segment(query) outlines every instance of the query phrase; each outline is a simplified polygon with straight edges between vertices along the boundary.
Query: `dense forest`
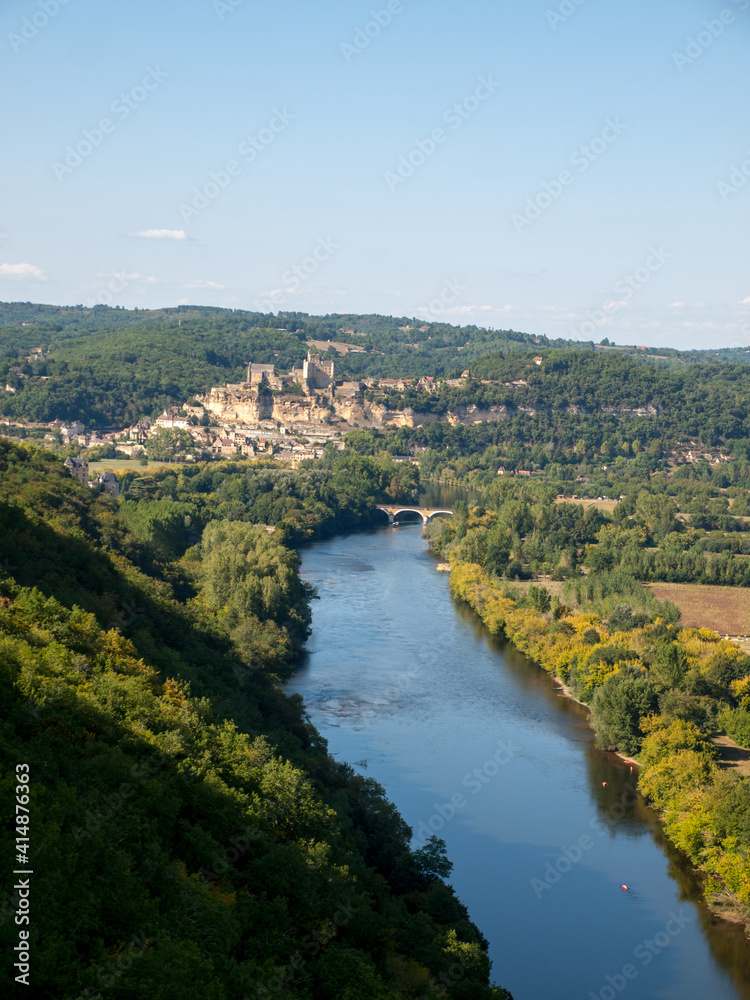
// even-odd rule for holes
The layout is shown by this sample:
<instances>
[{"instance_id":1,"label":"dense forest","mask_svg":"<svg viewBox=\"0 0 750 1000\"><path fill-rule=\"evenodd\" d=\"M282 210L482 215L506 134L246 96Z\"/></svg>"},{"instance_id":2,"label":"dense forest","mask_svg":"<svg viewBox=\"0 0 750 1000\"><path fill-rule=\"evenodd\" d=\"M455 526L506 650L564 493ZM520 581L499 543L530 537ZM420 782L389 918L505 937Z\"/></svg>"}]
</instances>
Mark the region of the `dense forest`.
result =
<instances>
[{"instance_id":1,"label":"dense forest","mask_svg":"<svg viewBox=\"0 0 750 1000\"><path fill-rule=\"evenodd\" d=\"M682 438L698 438L704 445L728 447L745 436L750 388L750 351L696 352L621 350L522 334L391 317L342 315L315 317L297 313L264 314L198 307L151 310L44 306L27 303L0 303L0 415L33 422L79 419L89 428L124 427L222 383L244 381L247 361L275 365L283 372L301 364L311 341L344 341L358 349L340 358L332 346L324 355L336 360L338 377L354 380L430 376L439 380L437 392L385 390L378 394L389 409L410 409L437 417L438 421L400 436L400 448L446 443L455 453L467 448L451 440L448 413L468 407L506 407L509 417L498 425L466 427L476 437L470 451L486 450L485 462L477 467L486 472L499 457L512 467L525 460L517 446L532 445L532 466L539 468L591 456L596 450L612 458ZM459 385L446 385L467 370L471 378Z\"/></svg>"},{"instance_id":2,"label":"dense forest","mask_svg":"<svg viewBox=\"0 0 750 1000\"><path fill-rule=\"evenodd\" d=\"M574 448L578 440L570 437L579 428L579 437L588 447L591 428L601 428L598 443L606 439L607 426L616 427L620 417L641 417L638 427L642 446L662 436L700 439L709 446L749 436L750 367L740 364L654 359L578 350L551 350L538 364L529 356L494 355L471 364L470 377L460 385L442 385L436 394L412 389L387 394L389 407L443 415L469 405L481 409L506 406L513 417L532 416L547 421L548 434L558 432L562 447ZM529 436L513 435L525 441Z\"/></svg>"},{"instance_id":3,"label":"dense forest","mask_svg":"<svg viewBox=\"0 0 750 1000\"><path fill-rule=\"evenodd\" d=\"M80 487L49 453L0 439L0 731L6 804L15 801L17 764L29 766L19 793L28 794L32 914L33 996L53 1000L181 1000L188 995L223 1000L281 995L306 1000L498 999L510 995L490 985L485 942L444 879L451 869L441 840L411 851L411 832L376 783L328 757L325 743L306 719L299 700L286 698L278 685L308 634L313 591L299 579L299 558L287 539L370 523L374 502L387 495L410 499L414 479L397 480L390 462L343 455L309 476L237 465L133 479L119 501ZM12 978L18 896L5 892L0 919L4 975ZM3 856L11 858L17 833L9 807L2 822Z\"/></svg>"},{"instance_id":4,"label":"dense forest","mask_svg":"<svg viewBox=\"0 0 750 1000\"><path fill-rule=\"evenodd\" d=\"M145 415L155 415L168 404L181 403L217 384L244 380L246 362L276 364L281 372L301 363L307 352L306 340L345 341L359 348L338 362L342 378L438 375L463 367L470 359L498 351L527 351L536 345L550 346L546 339L508 331L496 331L388 317L343 315L316 317L296 313L264 314L198 307L131 311L98 306L92 308L40 306L29 303L0 303L0 375L14 392L0 393L0 414L30 421L81 419L89 427L125 426ZM338 357L332 348L327 356Z\"/></svg>"},{"instance_id":5,"label":"dense forest","mask_svg":"<svg viewBox=\"0 0 750 1000\"><path fill-rule=\"evenodd\" d=\"M422 476L457 482L468 487L486 488L499 476L522 470L540 475L562 493L596 497L601 494L618 497L636 486L645 487L653 476L670 477L683 490L692 490L696 481L711 483L715 489L748 489L750 485L750 367L736 364L668 362L570 350L550 352L539 366L529 357L493 357L477 363L471 369L493 378L471 378L456 385L443 385L434 394L412 390L386 392L386 405L434 414L435 420L396 430L356 429L346 435L348 446L366 456L385 450L395 455L418 454ZM500 408L491 419L476 420L487 415L490 407Z\"/></svg>"}]
</instances>

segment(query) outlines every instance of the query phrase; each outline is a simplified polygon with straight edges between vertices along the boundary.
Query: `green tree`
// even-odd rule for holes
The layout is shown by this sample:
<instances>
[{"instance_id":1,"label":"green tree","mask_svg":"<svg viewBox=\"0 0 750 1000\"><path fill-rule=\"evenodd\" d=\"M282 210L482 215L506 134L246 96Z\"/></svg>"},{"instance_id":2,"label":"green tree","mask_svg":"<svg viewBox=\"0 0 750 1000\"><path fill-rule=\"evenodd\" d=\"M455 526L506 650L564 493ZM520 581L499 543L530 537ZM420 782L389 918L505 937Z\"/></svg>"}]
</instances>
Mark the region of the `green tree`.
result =
<instances>
[{"instance_id":1,"label":"green tree","mask_svg":"<svg viewBox=\"0 0 750 1000\"><path fill-rule=\"evenodd\" d=\"M642 670L626 665L616 673L608 677L602 686L595 691L591 704L591 720L600 746L618 749L629 754L637 753L643 736L639 721L657 707L656 689Z\"/></svg>"},{"instance_id":2,"label":"green tree","mask_svg":"<svg viewBox=\"0 0 750 1000\"><path fill-rule=\"evenodd\" d=\"M442 838L433 835L428 837L423 847L413 852L413 856L420 871L425 875L432 878L447 879L453 870L453 864L447 856L447 845Z\"/></svg>"},{"instance_id":3,"label":"green tree","mask_svg":"<svg viewBox=\"0 0 750 1000\"><path fill-rule=\"evenodd\" d=\"M551 596L549 592L545 587L533 585L529 587L528 594L534 608L540 613L548 613L551 607Z\"/></svg>"}]
</instances>

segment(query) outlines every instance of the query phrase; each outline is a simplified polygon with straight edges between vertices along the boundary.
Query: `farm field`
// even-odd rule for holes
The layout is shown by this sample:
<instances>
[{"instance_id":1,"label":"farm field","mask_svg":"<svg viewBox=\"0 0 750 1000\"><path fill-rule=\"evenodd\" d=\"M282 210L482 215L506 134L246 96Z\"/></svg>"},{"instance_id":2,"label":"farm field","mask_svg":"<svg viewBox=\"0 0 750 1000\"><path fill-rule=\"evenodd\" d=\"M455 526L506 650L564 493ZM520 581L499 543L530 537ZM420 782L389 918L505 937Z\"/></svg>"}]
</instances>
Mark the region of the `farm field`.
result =
<instances>
[{"instance_id":1,"label":"farm field","mask_svg":"<svg viewBox=\"0 0 750 1000\"><path fill-rule=\"evenodd\" d=\"M363 347L359 346L337 341L324 341L309 339L305 342L315 350L324 353L331 348L335 349L339 355L343 356L352 351L363 351Z\"/></svg>"},{"instance_id":2,"label":"farm field","mask_svg":"<svg viewBox=\"0 0 750 1000\"><path fill-rule=\"evenodd\" d=\"M136 459L106 459L90 462L89 467L90 472L95 473L106 471L116 471L141 470L148 467L152 468L161 467L170 463L159 461L150 461L145 465L141 465L140 461Z\"/></svg>"},{"instance_id":3,"label":"farm field","mask_svg":"<svg viewBox=\"0 0 750 1000\"><path fill-rule=\"evenodd\" d=\"M559 503L572 503L580 505L587 509L590 507L595 507L608 513L612 513L619 503L619 500L609 499L605 500L589 499L581 499L565 497L556 501Z\"/></svg>"},{"instance_id":4,"label":"farm field","mask_svg":"<svg viewBox=\"0 0 750 1000\"><path fill-rule=\"evenodd\" d=\"M543 587L549 592L551 596L557 596L562 602L564 598L564 589L565 583L561 581L553 581L547 576L540 576L530 580L514 580L508 582L508 587L525 595L528 590L531 586ZM566 603L571 604L570 599Z\"/></svg>"},{"instance_id":5,"label":"farm field","mask_svg":"<svg viewBox=\"0 0 750 1000\"><path fill-rule=\"evenodd\" d=\"M737 637L750 635L750 588L672 583L655 583L648 586L659 601L669 600L678 606L682 614L681 624L687 627L706 627L723 636Z\"/></svg>"}]
</instances>

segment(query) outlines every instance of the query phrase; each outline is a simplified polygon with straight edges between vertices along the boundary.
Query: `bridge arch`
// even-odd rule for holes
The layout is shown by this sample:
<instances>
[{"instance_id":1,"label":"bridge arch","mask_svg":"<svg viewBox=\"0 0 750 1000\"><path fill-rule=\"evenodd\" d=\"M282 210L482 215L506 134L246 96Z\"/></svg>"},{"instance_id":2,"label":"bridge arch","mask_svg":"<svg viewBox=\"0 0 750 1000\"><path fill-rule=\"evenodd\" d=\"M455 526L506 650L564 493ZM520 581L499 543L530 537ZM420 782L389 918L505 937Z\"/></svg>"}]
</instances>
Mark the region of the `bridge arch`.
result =
<instances>
[{"instance_id":1,"label":"bridge arch","mask_svg":"<svg viewBox=\"0 0 750 1000\"><path fill-rule=\"evenodd\" d=\"M436 517L443 520L443 514L448 518L452 516L453 513L452 510L432 510L427 517L427 523Z\"/></svg>"},{"instance_id":2,"label":"bridge arch","mask_svg":"<svg viewBox=\"0 0 750 1000\"><path fill-rule=\"evenodd\" d=\"M422 518L422 523L426 526L434 515L443 515L452 516L452 511L448 509L434 508L426 508L414 505L378 505L377 509L386 513L391 524L398 523L401 521L400 515L407 514L414 514Z\"/></svg>"},{"instance_id":3,"label":"bridge arch","mask_svg":"<svg viewBox=\"0 0 750 1000\"><path fill-rule=\"evenodd\" d=\"M421 519L423 524L427 523L425 516L421 510L417 508L403 507L394 512L394 523L416 523Z\"/></svg>"}]
</instances>

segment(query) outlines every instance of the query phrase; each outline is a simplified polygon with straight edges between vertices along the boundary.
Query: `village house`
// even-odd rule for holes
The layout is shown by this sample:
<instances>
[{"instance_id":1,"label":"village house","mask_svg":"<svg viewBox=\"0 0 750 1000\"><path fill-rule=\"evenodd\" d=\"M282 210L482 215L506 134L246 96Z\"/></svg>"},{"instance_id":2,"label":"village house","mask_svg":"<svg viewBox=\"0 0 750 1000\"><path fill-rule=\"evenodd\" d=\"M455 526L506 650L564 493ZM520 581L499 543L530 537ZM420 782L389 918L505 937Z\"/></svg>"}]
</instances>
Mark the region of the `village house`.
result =
<instances>
[{"instance_id":1,"label":"village house","mask_svg":"<svg viewBox=\"0 0 750 1000\"><path fill-rule=\"evenodd\" d=\"M67 440L82 435L85 430L85 426L79 421L74 421L69 424L65 424L60 427L60 432L63 438Z\"/></svg>"},{"instance_id":2,"label":"village house","mask_svg":"<svg viewBox=\"0 0 750 1000\"><path fill-rule=\"evenodd\" d=\"M123 444L117 443L117 451L131 458L139 457L146 454L145 447L141 444Z\"/></svg>"},{"instance_id":3,"label":"village house","mask_svg":"<svg viewBox=\"0 0 750 1000\"><path fill-rule=\"evenodd\" d=\"M225 435L223 436L217 436L213 441L211 445L211 452L225 457L235 457L241 450L241 445L236 442L232 437Z\"/></svg>"},{"instance_id":4,"label":"village house","mask_svg":"<svg viewBox=\"0 0 750 1000\"><path fill-rule=\"evenodd\" d=\"M88 484L91 488L95 488L98 484L102 487L104 492L116 498L119 496L120 489L117 477L112 471L103 471L94 482Z\"/></svg>"},{"instance_id":5,"label":"village house","mask_svg":"<svg viewBox=\"0 0 750 1000\"><path fill-rule=\"evenodd\" d=\"M139 421L131 427L126 429L125 433L128 439L137 442L141 444L145 442L149 434L151 427L151 420L147 417Z\"/></svg>"},{"instance_id":6,"label":"village house","mask_svg":"<svg viewBox=\"0 0 750 1000\"><path fill-rule=\"evenodd\" d=\"M87 484L89 471L88 461L82 458L77 458L67 457L63 463L73 477L77 479L82 484Z\"/></svg>"},{"instance_id":7,"label":"village house","mask_svg":"<svg viewBox=\"0 0 750 1000\"><path fill-rule=\"evenodd\" d=\"M381 388L386 389L402 391L408 386L410 386L412 380L407 379L385 378L380 378L379 383Z\"/></svg>"},{"instance_id":8,"label":"village house","mask_svg":"<svg viewBox=\"0 0 750 1000\"><path fill-rule=\"evenodd\" d=\"M187 429L190 425L189 418L183 413L180 407L176 406L171 406L164 410L155 422L155 428L180 429Z\"/></svg>"}]
</instances>

